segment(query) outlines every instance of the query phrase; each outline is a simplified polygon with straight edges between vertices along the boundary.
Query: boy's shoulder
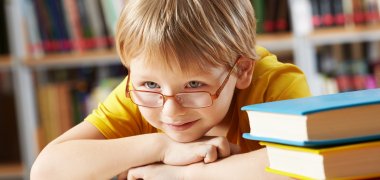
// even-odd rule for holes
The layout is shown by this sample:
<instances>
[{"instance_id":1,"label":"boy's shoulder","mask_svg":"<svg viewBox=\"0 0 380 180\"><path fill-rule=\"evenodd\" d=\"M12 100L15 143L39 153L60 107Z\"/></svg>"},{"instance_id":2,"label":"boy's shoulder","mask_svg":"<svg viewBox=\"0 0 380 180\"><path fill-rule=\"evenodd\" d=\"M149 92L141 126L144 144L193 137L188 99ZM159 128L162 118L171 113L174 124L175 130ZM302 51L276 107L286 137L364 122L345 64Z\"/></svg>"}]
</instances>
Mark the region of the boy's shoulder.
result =
<instances>
[{"instance_id":1,"label":"boy's shoulder","mask_svg":"<svg viewBox=\"0 0 380 180\"><path fill-rule=\"evenodd\" d=\"M241 100L242 105L253 104L265 102L272 101L310 96L310 92L306 78L304 74L296 65L288 63L283 63L278 61L276 56L264 48L262 47L256 47L256 51L259 56L259 58L256 62L251 84L249 87L243 90L239 91L239 95L238 95Z\"/></svg>"},{"instance_id":2,"label":"boy's shoulder","mask_svg":"<svg viewBox=\"0 0 380 180\"><path fill-rule=\"evenodd\" d=\"M284 75L288 73L295 75L295 74L304 75L303 73L296 65L288 63L283 63L278 60L276 55L272 53L263 47L257 45L256 50L256 51L259 57L256 61L255 69L253 75L253 79L257 79L261 77L268 77L273 76L277 74L281 74Z\"/></svg>"}]
</instances>

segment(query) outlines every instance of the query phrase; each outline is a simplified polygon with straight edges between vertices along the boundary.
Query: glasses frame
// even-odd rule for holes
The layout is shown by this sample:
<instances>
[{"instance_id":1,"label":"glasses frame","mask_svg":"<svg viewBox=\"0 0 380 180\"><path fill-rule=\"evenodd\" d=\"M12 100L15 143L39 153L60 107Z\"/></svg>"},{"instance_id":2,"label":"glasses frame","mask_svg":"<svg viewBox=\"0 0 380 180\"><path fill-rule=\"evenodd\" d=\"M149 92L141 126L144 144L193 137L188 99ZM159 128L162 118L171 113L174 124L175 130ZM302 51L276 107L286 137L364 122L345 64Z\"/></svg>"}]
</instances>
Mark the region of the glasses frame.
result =
<instances>
[{"instance_id":1,"label":"glasses frame","mask_svg":"<svg viewBox=\"0 0 380 180\"><path fill-rule=\"evenodd\" d=\"M131 99L131 101L135 104L139 106L151 108L158 108L164 106L164 105L168 98L174 98L179 94L185 94L200 93L200 92L209 94L211 98L211 104L207 106L203 107L184 107L187 108L198 109L202 108L206 108L212 106L215 99L217 99L227 83L231 74L232 74L233 70L240 60L241 59L240 57L242 56L238 56L235 62L220 86L213 95L210 92L206 91L202 91L184 92L180 92L173 95L165 95L159 92L150 91L142 90L129 90L129 86L130 78L131 71L130 70L127 78L126 89L125 94L127 98ZM131 91L140 92L151 93L161 95L163 98L163 102L161 106L156 107L146 106L135 103L131 97L130 92L133 92Z\"/></svg>"}]
</instances>

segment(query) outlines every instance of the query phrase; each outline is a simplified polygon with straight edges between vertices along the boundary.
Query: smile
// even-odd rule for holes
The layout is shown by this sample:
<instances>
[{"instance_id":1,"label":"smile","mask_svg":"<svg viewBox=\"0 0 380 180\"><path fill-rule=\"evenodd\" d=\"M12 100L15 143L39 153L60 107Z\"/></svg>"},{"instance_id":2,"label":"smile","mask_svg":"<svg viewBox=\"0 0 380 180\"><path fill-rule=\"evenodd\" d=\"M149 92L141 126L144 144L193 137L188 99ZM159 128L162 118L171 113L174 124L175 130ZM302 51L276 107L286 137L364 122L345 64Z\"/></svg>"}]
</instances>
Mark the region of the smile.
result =
<instances>
[{"instance_id":1,"label":"smile","mask_svg":"<svg viewBox=\"0 0 380 180\"><path fill-rule=\"evenodd\" d=\"M194 120L196 121L192 121L187 123L177 125L173 124L164 123L164 125L168 127L170 129L176 131L184 131L192 127L198 120Z\"/></svg>"}]
</instances>

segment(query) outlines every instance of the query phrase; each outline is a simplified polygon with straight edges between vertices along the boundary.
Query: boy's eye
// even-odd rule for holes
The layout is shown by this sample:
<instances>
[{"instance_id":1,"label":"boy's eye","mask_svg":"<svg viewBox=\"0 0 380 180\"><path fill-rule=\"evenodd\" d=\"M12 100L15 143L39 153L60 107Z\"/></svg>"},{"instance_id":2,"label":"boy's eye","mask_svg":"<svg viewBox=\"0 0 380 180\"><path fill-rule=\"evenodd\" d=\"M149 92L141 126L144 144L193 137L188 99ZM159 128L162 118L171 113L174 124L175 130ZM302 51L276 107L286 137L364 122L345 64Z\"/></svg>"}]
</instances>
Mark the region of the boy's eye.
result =
<instances>
[{"instance_id":1,"label":"boy's eye","mask_svg":"<svg viewBox=\"0 0 380 180\"><path fill-rule=\"evenodd\" d=\"M204 83L202 83L198 81L191 81L185 86L188 88L198 88L204 85L202 84Z\"/></svg>"},{"instance_id":2,"label":"boy's eye","mask_svg":"<svg viewBox=\"0 0 380 180\"><path fill-rule=\"evenodd\" d=\"M159 85L157 83L149 81L150 82L145 82L144 85L146 88L151 89L159 88Z\"/></svg>"}]
</instances>

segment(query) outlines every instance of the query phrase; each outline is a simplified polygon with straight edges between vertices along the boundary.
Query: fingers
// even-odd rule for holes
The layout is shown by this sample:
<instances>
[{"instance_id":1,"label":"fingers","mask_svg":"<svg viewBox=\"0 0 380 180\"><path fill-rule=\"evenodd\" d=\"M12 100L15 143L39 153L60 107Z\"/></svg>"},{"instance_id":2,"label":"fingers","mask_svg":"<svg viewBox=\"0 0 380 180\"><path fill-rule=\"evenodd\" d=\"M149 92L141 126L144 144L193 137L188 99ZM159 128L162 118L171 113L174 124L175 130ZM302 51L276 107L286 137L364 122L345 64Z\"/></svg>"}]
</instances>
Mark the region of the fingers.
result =
<instances>
[{"instance_id":1,"label":"fingers","mask_svg":"<svg viewBox=\"0 0 380 180\"><path fill-rule=\"evenodd\" d=\"M169 165L186 165L198 162L202 162L207 163L213 162L220 158L224 158L229 156L233 154L236 154L240 152L239 146L229 143L225 137L203 137L194 142L184 143L173 142L167 149L164 154L164 158L163 158L162 162Z\"/></svg>"},{"instance_id":2,"label":"fingers","mask_svg":"<svg viewBox=\"0 0 380 180\"><path fill-rule=\"evenodd\" d=\"M240 147L237 145L230 143L229 143L227 139L223 137L218 137L211 139L203 145L198 147L206 154L203 155L203 159L205 163L215 162L218 158L224 158L229 156L233 154L237 154L240 153ZM202 156L202 153L198 155Z\"/></svg>"},{"instance_id":3,"label":"fingers","mask_svg":"<svg viewBox=\"0 0 380 180\"><path fill-rule=\"evenodd\" d=\"M218 158L218 154L217 147L216 147L212 145L205 145L207 146L206 148L206 152L204 156L204 163L210 163L216 161Z\"/></svg>"},{"instance_id":4,"label":"fingers","mask_svg":"<svg viewBox=\"0 0 380 180\"><path fill-rule=\"evenodd\" d=\"M217 148L218 156L219 158L223 158L227 157L231 155L230 143L228 141L225 137L215 137L208 142Z\"/></svg>"}]
</instances>

